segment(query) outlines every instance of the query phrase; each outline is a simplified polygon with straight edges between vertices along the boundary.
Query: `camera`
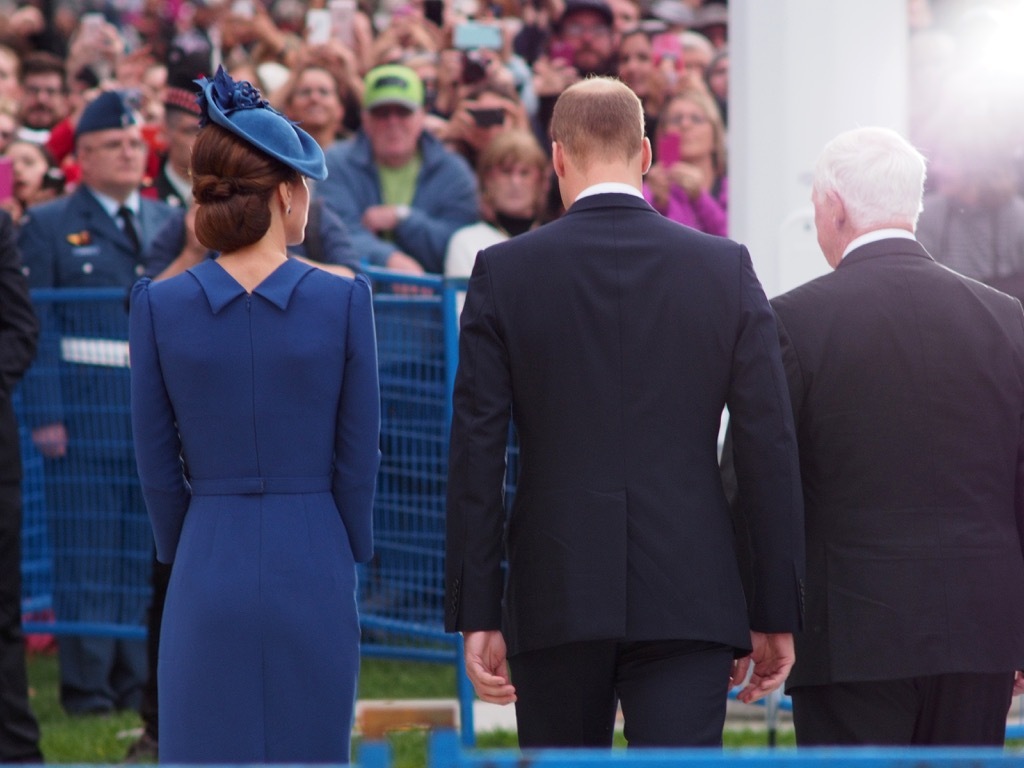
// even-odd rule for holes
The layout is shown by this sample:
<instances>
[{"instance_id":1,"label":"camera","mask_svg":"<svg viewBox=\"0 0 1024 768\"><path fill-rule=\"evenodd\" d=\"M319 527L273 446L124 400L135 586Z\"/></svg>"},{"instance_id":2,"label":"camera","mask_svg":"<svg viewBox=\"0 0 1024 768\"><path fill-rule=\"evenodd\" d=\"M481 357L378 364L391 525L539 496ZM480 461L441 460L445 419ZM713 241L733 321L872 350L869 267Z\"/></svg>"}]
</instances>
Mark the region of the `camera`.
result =
<instances>
[{"instance_id":1,"label":"camera","mask_svg":"<svg viewBox=\"0 0 1024 768\"><path fill-rule=\"evenodd\" d=\"M472 117L476 125L481 128L494 127L502 125L505 120L505 110L499 107L497 108L472 108L467 110Z\"/></svg>"}]
</instances>

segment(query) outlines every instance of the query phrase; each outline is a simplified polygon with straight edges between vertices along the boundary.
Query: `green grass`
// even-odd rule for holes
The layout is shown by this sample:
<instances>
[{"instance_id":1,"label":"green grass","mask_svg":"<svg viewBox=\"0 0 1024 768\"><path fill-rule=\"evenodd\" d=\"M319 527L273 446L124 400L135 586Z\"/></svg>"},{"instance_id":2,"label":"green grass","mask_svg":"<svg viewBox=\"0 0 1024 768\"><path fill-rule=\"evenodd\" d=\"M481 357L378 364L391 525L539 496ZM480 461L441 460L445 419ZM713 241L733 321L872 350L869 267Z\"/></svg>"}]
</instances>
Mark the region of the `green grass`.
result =
<instances>
[{"instance_id":1,"label":"green grass","mask_svg":"<svg viewBox=\"0 0 1024 768\"><path fill-rule=\"evenodd\" d=\"M135 712L124 712L109 716L68 717L63 711L58 700L58 668L56 655L33 655L28 658L32 705L40 724L42 735L42 749L47 763L120 763L141 727L141 721ZM358 696L363 699L403 699L454 698L456 694L455 668L445 665L366 658L362 663ZM406 731L389 735L394 768L421 768L425 763L427 733L423 731ZM765 734L752 729L727 731L726 747L765 746ZM507 749L516 747L516 733L509 731L495 731L477 736L479 748ZM779 744L792 744L792 732L782 732ZM620 732L616 737L618 746L625 746Z\"/></svg>"},{"instance_id":2,"label":"green grass","mask_svg":"<svg viewBox=\"0 0 1024 768\"><path fill-rule=\"evenodd\" d=\"M134 740L133 731L141 727L141 721L135 712L123 712L108 716L88 716L68 717L59 704L58 660L52 655L32 655L28 664L31 704L40 725L42 740L41 748L47 762L109 763L122 761L128 747Z\"/></svg>"},{"instance_id":3,"label":"green grass","mask_svg":"<svg viewBox=\"0 0 1024 768\"><path fill-rule=\"evenodd\" d=\"M42 747L47 763L119 763L141 725L137 714L125 713L104 717L67 717L58 703L58 670L55 656L35 655L30 657L29 670L33 706L42 728ZM456 678L452 666L369 658L363 660L358 694L362 699L454 698L456 694ZM428 734L424 731L395 732L389 736L394 768L420 768L424 767ZM766 733L759 728L731 728L724 733L725 748L766 747ZM508 731L495 731L477 736L477 746L484 749L509 749L517 747L515 733ZM793 747L795 743L792 728L782 728L778 735L778 747ZM1024 742L1008 742L1008 749L1024 750ZM616 733L616 746L625 746L622 734Z\"/></svg>"}]
</instances>

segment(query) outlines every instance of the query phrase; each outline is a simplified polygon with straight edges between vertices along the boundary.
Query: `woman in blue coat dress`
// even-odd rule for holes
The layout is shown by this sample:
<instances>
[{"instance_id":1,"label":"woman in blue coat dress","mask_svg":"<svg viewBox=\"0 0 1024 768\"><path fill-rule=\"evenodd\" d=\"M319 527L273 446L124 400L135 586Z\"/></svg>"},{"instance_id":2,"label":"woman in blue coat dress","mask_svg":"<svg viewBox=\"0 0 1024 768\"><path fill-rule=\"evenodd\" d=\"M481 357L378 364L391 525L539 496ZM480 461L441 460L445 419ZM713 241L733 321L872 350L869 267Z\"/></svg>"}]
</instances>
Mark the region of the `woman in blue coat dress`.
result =
<instances>
[{"instance_id":1,"label":"woman in blue coat dress","mask_svg":"<svg viewBox=\"0 0 1024 768\"><path fill-rule=\"evenodd\" d=\"M235 83L221 69L212 80L200 79L203 126L194 145L192 171L198 240L222 255L163 282L140 281L132 293L130 325L133 429L140 476L161 562L174 564L164 615L159 658L160 760L165 763L348 762L359 657L355 564L372 556L371 510L379 459L379 396L371 292L364 277L349 281L286 257L286 246L302 238L310 198L304 177L325 178L323 154L313 139L271 108L248 82Z\"/></svg>"}]
</instances>

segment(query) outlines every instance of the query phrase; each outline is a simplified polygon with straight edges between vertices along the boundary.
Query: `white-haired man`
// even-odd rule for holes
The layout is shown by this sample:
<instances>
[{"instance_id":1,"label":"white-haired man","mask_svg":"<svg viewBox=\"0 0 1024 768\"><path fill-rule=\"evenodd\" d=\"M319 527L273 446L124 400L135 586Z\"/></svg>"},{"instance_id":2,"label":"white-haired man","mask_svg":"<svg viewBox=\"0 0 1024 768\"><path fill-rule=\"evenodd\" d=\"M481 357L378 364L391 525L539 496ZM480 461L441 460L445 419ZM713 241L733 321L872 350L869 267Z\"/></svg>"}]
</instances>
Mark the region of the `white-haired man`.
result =
<instances>
[{"instance_id":1,"label":"white-haired man","mask_svg":"<svg viewBox=\"0 0 1024 768\"><path fill-rule=\"evenodd\" d=\"M1002 744L1016 671L1024 667L1024 487L1021 470L1024 415L1024 314L1020 302L937 264L914 238L925 175L924 158L893 130L863 127L840 135L827 145L816 165L812 197L819 244L834 271L773 300L797 427L807 531L806 613L803 631L797 634L797 660L787 685L793 697L797 744Z\"/></svg>"}]
</instances>

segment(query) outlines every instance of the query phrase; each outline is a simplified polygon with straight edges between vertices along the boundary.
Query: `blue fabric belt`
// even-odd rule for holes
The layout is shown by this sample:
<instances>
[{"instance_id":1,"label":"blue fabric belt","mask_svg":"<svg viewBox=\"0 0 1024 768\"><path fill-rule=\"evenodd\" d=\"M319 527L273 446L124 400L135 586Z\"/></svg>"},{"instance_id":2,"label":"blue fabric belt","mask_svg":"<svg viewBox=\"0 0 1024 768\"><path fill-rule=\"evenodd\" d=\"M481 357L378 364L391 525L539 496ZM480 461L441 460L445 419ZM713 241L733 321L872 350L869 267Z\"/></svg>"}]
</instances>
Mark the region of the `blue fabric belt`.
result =
<instances>
[{"instance_id":1,"label":"blue fabric belt","mask_svg":"<svg viewBox=\"0 0 1024 768\"><path fill-rule=\"evenodd\" d=\"M193 495L248 495L309 493L328 492L332 488L332 476L321 477L256 477L191 479L190 484Z\"/></svg>"}]
</instances>

